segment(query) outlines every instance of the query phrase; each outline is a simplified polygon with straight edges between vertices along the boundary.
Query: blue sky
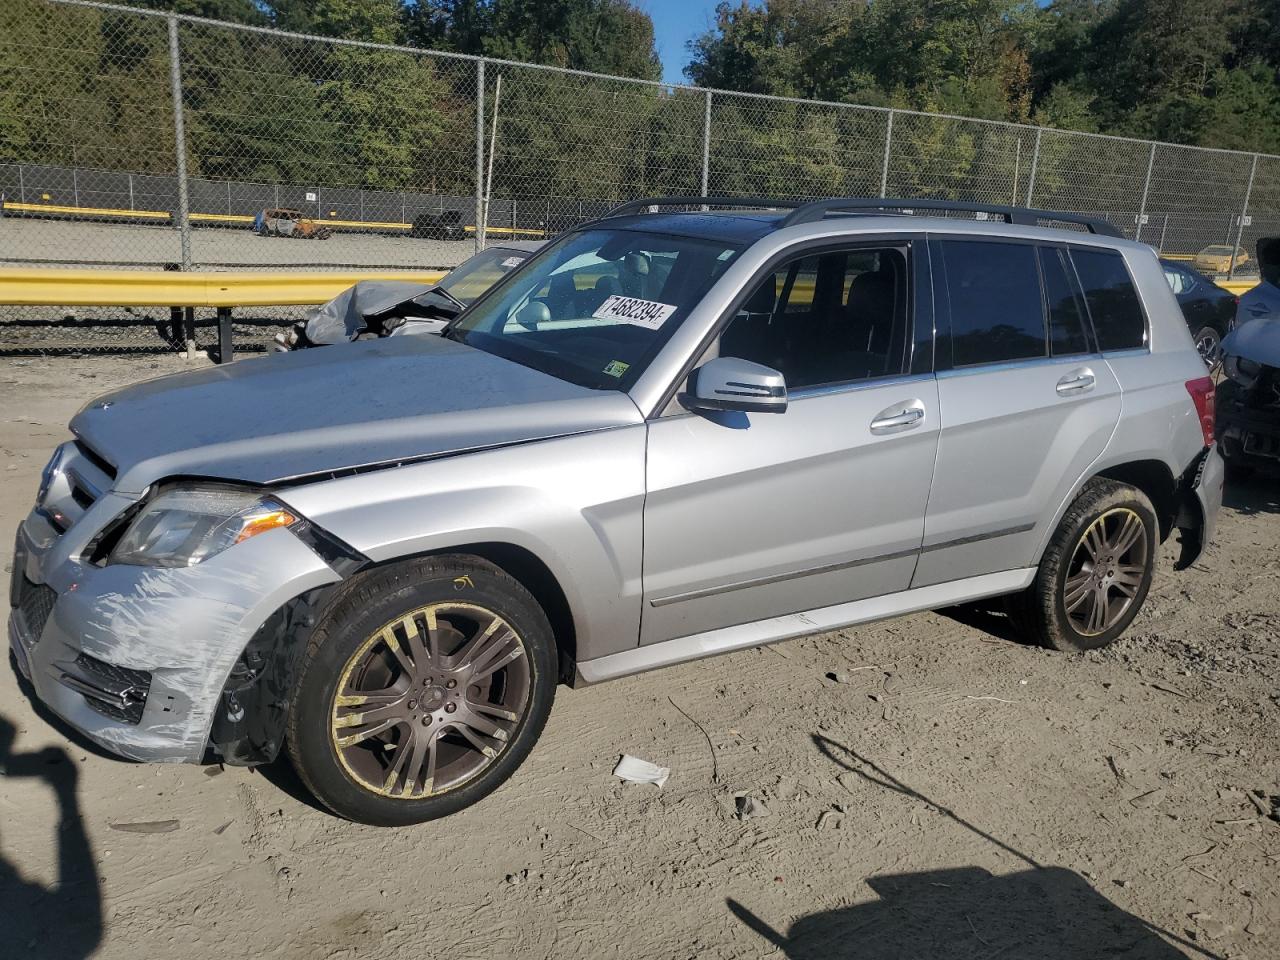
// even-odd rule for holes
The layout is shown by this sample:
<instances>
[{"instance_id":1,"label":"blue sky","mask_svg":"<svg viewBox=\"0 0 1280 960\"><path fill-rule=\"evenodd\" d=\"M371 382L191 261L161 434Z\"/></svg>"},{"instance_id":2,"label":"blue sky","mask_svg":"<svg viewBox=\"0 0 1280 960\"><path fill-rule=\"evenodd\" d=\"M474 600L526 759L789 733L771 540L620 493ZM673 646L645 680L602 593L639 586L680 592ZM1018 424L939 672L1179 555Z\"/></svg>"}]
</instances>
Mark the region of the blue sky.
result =
<instances>
[{"instance_id":1,"label":"blue sky","mask_svg":"<svg viewBox=\"0 0 1280 960\"><path fill-rule=\"evenodd\" d=\"M683 68L688 61L688 54L685 45L688 40L706 31L713 24L716 0L638 0L637 5L649 13L654 23L656 46L663 65L663 80L674 83L687 82L683 75Z\"/></svg>"}]
</instances>

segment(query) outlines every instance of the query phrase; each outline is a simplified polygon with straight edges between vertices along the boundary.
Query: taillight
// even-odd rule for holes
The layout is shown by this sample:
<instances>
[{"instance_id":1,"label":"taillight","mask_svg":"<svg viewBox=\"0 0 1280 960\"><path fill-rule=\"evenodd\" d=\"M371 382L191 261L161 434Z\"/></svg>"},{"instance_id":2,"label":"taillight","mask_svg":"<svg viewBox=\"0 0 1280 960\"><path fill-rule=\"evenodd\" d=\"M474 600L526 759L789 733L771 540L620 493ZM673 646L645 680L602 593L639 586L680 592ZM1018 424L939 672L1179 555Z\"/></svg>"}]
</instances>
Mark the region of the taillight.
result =
<instances>
[{"instance_id":1,"label":"taillight","mask_svg":"<svg viewBox=\"0 0 1280 960\"><path fill-rule=\"evenodd\" d=\"M1200 424L1205 445L1211 445L1214 441L1215 401L1215 387L1212 379L1208 376L1186 381L1185 385L1193 401Z\"/></svg>"}]
</instances>

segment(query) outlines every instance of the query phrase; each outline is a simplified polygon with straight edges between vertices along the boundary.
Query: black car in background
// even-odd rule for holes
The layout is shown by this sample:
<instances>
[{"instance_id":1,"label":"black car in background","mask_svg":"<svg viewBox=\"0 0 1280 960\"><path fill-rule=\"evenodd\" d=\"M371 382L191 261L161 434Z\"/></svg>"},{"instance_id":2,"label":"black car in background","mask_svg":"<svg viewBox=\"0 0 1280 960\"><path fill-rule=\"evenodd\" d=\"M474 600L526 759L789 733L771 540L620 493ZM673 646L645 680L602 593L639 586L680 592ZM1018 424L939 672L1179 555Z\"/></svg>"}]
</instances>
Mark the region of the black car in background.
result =
<instances>
[{"instance_id":1,"label":"black car in background","mask_svg":"<svg viewBox=\"0 0 1280 960\"><path fill-rule=\"evenodd\" d=\"M1210 371L1216 370L1222 361L1221 341L1234 327L1238 297L1213 283L1210 279L1185 264L1161 258L1160 262L1164 270L1165 276L1181 308L1198 350Z\"/></svg>"}]
</instances>

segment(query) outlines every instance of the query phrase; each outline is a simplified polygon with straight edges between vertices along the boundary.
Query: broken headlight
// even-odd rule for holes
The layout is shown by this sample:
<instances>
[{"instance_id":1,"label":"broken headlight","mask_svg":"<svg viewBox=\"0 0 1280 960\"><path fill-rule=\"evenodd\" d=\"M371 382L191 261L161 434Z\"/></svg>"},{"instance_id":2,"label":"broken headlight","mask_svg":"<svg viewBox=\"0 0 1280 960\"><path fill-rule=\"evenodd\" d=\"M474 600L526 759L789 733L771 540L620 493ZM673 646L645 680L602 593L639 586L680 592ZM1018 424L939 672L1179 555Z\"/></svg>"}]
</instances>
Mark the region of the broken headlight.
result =
<instances>
[{"instance_id":1,"label":"broken headlight","mask_svg":"<svg viewBox=\"0 0 1280 960\"><path fill-rule=\"evenodd\" d=\"M207 486L186 486L172 488L159 494L140 511L111 553L108 562L167 567L181 567L196 564L236 544L272 529L291 526L299 519L282 503L253 491L229 487Z\"/></svg>"},{"instance_id":2,"label":"broken headlight","mask_svg":"<svg viewBox=\"0 0 1280 960\"><path fill-rule=\"evenodd\" d=\"M1232 355L1227 355L1224 360L1224 369L1228 376L1235 382L1246 389L1252 388L1257 382L1262 370L1262 365L1254 361Z\"/></svg>"}]
</instances>

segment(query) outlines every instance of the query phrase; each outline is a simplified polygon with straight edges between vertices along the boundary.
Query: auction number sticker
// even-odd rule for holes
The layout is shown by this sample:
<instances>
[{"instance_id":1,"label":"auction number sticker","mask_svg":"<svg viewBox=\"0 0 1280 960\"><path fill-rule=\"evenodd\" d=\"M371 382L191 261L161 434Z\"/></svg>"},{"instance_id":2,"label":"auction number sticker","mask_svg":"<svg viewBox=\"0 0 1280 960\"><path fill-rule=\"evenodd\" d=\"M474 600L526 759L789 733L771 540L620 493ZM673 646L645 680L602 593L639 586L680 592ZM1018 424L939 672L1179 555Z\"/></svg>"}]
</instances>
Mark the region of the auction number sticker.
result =
<instances>
[{"instance_id":1,"label":"auction number sticker","mask_svg":"<svg viewBox=\"0 0 1280 960\"><path fill-rule=\"evenodd\" d=\"M597 319L612 320L656 330L677 310L678 306L618 295L611 295L593 312L592 317Z\"/></svg>"},{"instance_id":2,"label":"auction number sticker","mask_svg":"<svg viewBox=\"0 0 1280 960\"><path fill-rule=\"evenodd\" d=\"M502 267L509 268L513 268L520 265L524 260L526 258L515 256L509 257L500 262Z\"/></svg>"}]
</instances>

